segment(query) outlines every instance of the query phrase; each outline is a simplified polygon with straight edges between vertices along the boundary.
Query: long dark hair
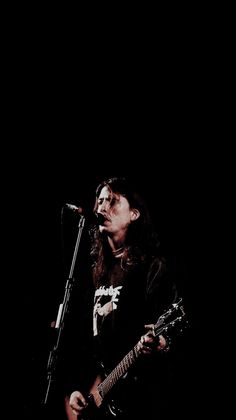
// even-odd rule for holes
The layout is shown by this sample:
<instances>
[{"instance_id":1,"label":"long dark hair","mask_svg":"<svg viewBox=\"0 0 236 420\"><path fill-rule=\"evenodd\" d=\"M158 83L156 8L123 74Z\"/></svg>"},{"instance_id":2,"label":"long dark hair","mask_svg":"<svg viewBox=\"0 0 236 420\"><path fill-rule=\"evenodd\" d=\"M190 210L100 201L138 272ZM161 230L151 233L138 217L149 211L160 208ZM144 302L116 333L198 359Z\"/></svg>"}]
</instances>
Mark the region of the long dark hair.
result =
<instances>
[{"instance_id":1,"label":"long dark hair","mask_svg":"<svg viewBox=\"0 0 236 420\"><path fill-rule=\"evenodd\" d=\"M98 206L98 198L103 187L107 186L112 194L125 196L131 208L135 208L139 210L140 214L139 218L130 224L128 230L124 246L124 251L121 260L121 267L126 271L130 270L135 266L140 263L146 262L148 258L158 255L159 245L159 238L152 225L150 214L147 208L146 203L130 182L126 178L120 177L115 177L113 178L109 178L100 183L96 190L96 198L94 206L95 214ZM92 242L91 247L91 255L93 263L93 276L95 284L101 283L103 277L107 272L111 258L111 250L103 234L101 234L96 226L93 226L90 230L90 234ZM111 206L113 204L111 198Z\"/></svg>"}]
</instances>

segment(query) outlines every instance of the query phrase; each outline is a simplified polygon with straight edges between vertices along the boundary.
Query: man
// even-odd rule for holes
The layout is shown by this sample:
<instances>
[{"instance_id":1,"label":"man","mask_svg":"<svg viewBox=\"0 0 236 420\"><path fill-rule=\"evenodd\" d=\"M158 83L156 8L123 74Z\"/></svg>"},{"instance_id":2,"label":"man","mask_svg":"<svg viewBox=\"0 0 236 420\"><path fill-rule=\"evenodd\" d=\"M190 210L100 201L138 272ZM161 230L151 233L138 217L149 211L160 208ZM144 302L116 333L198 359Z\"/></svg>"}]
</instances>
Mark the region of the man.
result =
<instances>
[{"instance_id":1,"label":"man","mask_svg":"<svg viewBox=\"0 0 236 420\"><path fill-rule=\"evenodd\" d=\"M93 354L88 365L89 386L75 389L66 397L66 412L69 420L81 419L89 413L92 418L113 418L132 419L138 414L149 419L157 418L157 414L167 413L174 381L170 366L169 352L171 331L165 330L156 335L154 325L157 321L162 322L161 316L170 308L176 308L179 299L174 272L171 265L161 254L159 240L152 226L149 213L143 200L140 196L124 178L111 178L101 183L97 188L94 211L98 219L97 225L91 228L91 243L92 273L94 286L93 305Z\"/></svg>"}]
</instances>

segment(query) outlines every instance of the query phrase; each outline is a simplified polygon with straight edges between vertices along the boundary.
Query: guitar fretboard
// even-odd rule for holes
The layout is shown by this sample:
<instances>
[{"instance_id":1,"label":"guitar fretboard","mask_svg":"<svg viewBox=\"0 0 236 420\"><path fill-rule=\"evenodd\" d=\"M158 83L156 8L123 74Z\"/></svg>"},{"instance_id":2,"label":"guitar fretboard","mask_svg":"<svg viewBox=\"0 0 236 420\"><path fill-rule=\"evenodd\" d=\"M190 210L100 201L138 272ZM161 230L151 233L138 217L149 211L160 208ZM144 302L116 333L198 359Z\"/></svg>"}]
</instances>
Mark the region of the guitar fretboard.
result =
<instances>
[{"instance_id":1,"label":"guitar fretboard","mask_svg":"<svg viewBox=\"0 0 236 420\"><path fill-rule=\"evenodd\" d=\"M135 362L139 355L138 348L138 342L131 351L127 354L126 355L116 367L105 379L98 387L98 390L102 398L106 397L105 396L119 379L125 374L134 362Z\"/></svg>"}]
</instances>

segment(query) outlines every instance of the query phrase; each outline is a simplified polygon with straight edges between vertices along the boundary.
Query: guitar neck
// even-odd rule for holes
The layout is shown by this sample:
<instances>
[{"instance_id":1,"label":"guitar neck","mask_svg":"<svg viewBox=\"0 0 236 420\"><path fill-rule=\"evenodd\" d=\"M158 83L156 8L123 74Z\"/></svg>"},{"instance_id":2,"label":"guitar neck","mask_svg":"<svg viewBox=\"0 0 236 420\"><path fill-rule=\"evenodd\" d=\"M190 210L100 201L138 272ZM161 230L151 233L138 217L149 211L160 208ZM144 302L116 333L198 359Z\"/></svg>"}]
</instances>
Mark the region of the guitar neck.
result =
<instances>
[{"instance_id":1,"label":"guitar neck","mask_svg":"<svg viewBox=\"0 0 236 420\"><path fill-rule=\"evenodd\" d=\"M102 398L104 398L106 394L107 394L120 378L124 375L137 359L140 353L139 354L138 347L138 342L129 353L125 355L125 356L121 361L110 373L105 379L102 383L99 384L98 389L99 392Z\"/></svg>"}]
</instances>

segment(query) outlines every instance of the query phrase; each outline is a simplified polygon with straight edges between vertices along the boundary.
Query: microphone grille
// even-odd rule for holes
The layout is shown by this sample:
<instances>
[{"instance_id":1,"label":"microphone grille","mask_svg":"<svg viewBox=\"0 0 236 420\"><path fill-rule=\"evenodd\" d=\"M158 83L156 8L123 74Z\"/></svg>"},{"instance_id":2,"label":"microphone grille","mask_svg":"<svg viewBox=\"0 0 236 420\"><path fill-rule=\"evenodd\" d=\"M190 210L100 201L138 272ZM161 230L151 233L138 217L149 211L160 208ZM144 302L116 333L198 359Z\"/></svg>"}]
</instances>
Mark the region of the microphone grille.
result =
<instances>
[{"instance_id":1,"label":"microphone grille","mask_svg":"<svg viewBox=\"0 0 236 420\"><path fill-rule=\"evenodd\" d=\"M83 208L79 206L79 207L73 204L67 203L66 202L65 207L75 212L79 212L77 213L82 214L83 212Z\"/></svg>"}]
</instances>

